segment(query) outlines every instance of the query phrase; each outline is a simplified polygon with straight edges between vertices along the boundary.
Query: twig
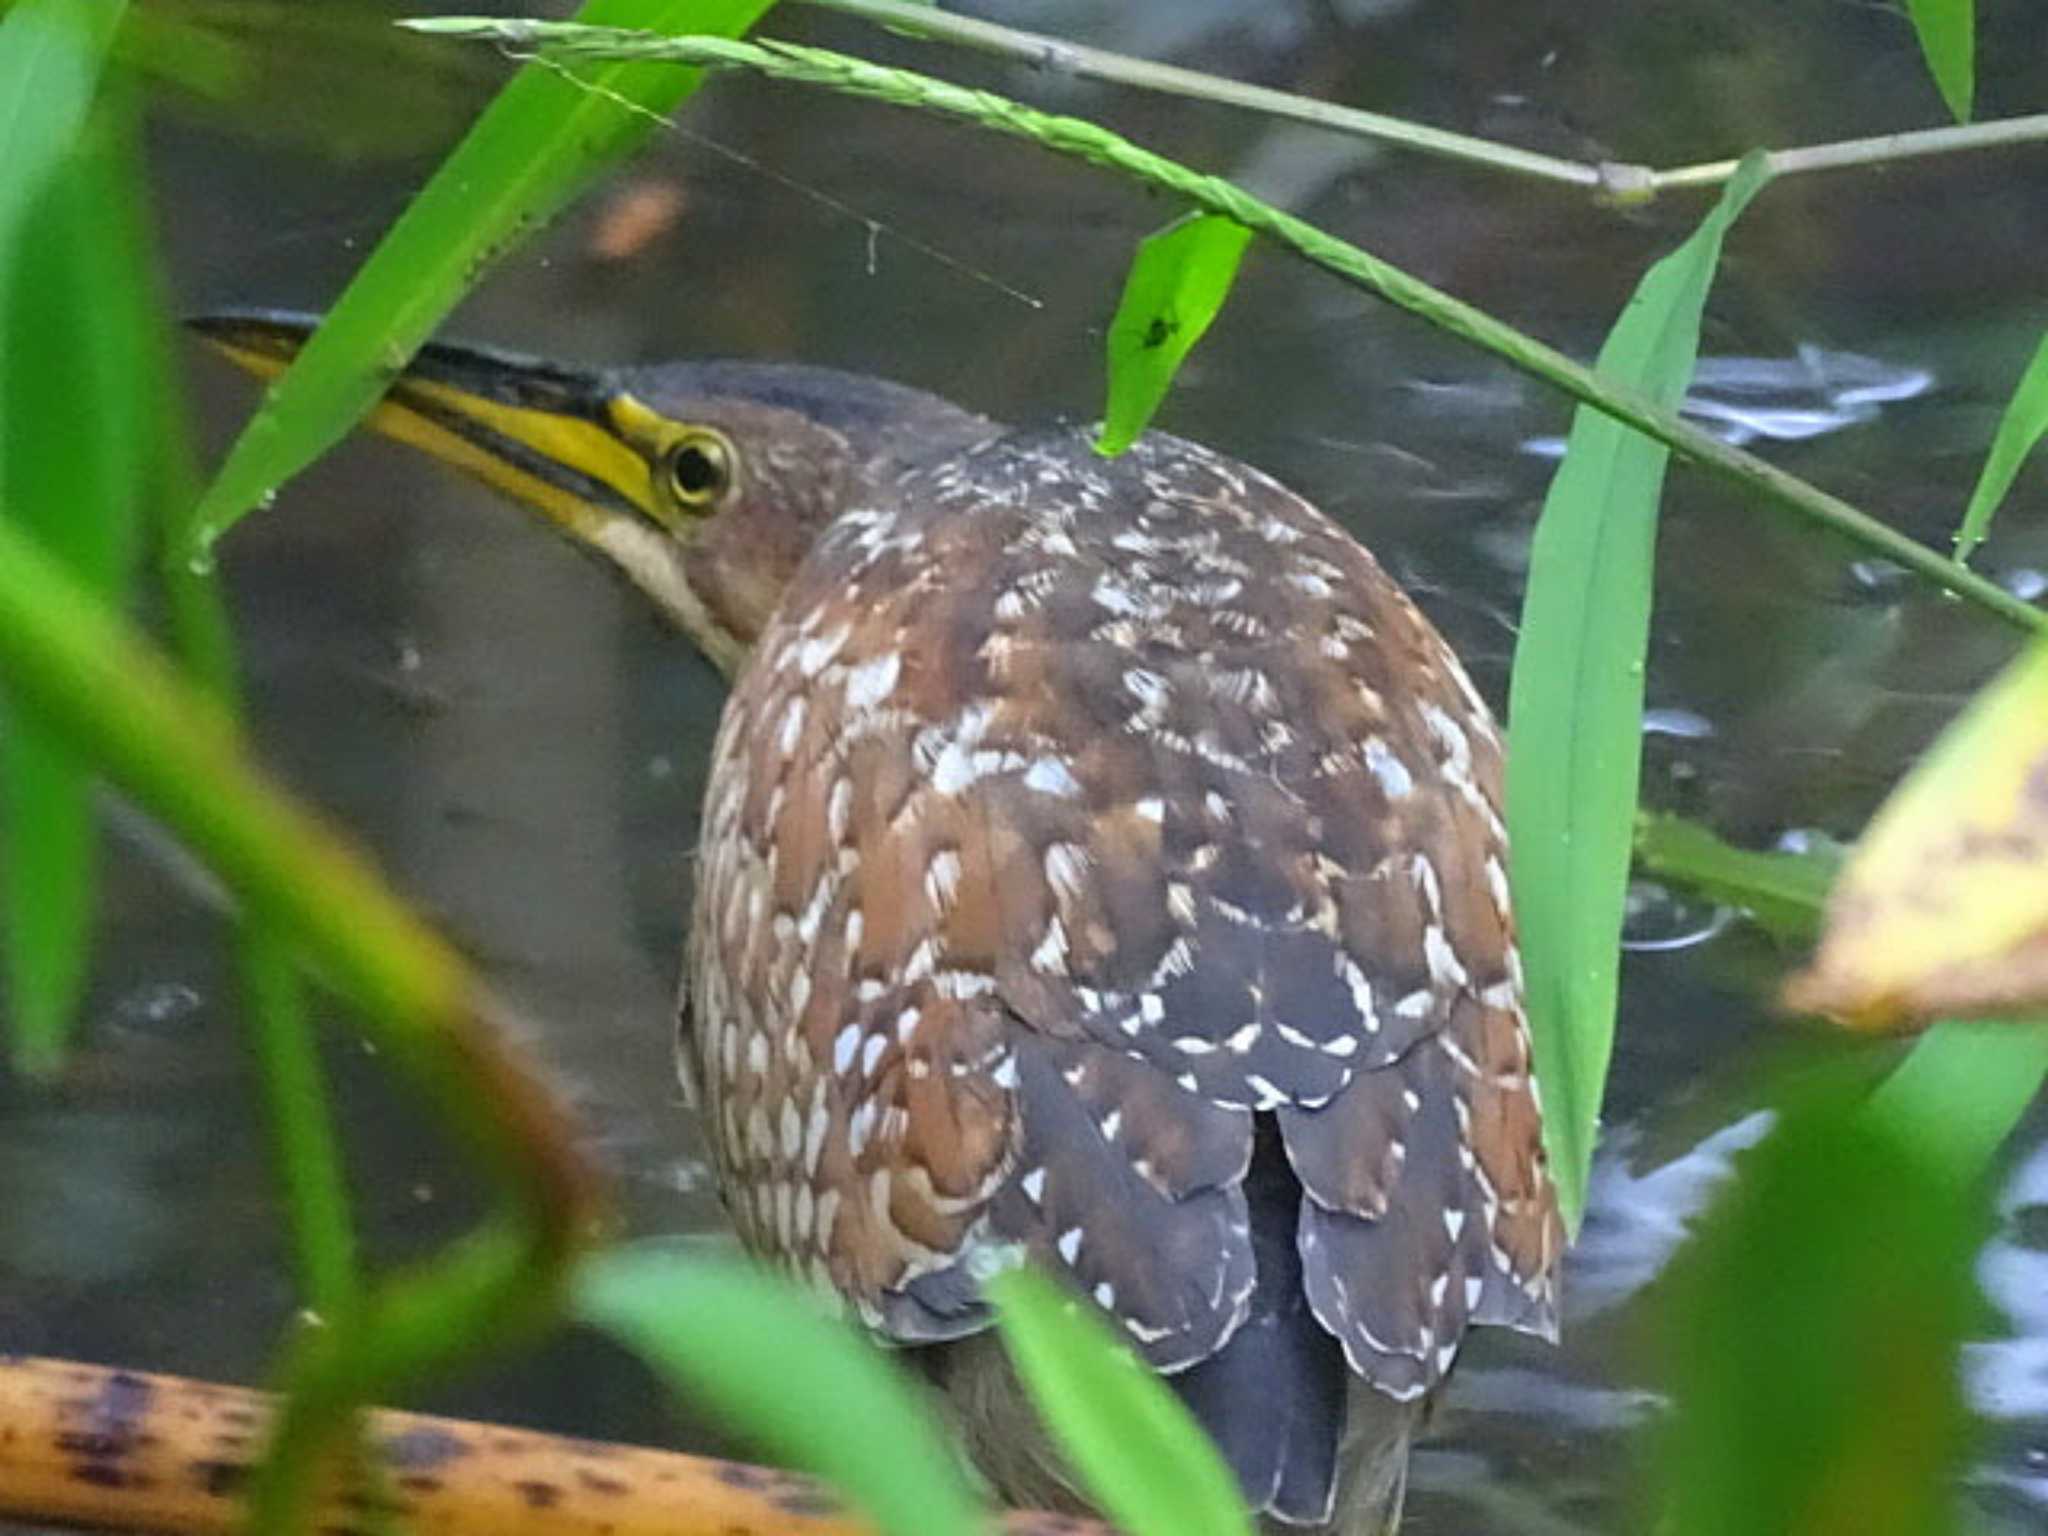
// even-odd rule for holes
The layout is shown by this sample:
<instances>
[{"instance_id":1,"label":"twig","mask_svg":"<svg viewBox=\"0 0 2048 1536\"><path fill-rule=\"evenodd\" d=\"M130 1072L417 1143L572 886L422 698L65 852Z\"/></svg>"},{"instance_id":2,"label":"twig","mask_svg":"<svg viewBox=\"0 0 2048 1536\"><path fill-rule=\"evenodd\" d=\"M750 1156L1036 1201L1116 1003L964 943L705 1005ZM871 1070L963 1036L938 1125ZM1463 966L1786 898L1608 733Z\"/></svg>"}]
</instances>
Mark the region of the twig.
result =
<instances>
[{"instance_id":1,"label":"twig","mask_svg":"<svg viewBox=\"0 0 2048 1536\"><path fill-rule=\"evenodd\" d=\"M709 37L661 37L621 30L471 18L438 18L406 25L437 34L475 37L581 56L662 60L699 67L736 69L952 118L1131 176L1264 234L1297 254L1666 445L1675 453L1791 510L2026 630L2048 630L2048 614L1815 486L1694 427L1632 390L1617 387L1573 359L1377 258L1216 178L1166 159L1085 120L1039 112L1004 97L829 52L780 42L744 43Z\"/></svg>"},{"instance_id":2,"label":"twig","mask_svg":"<svg viewBox=\"0 0 2048 1536\"><path fill-rule=\"evenodd\" d=\"M1594 189L1603 181L1597 167L1343 105L1070 42L899 0L803 0L804 4L849 15L897 31L1026 64L1046 71L1212 102L1532 178Z\"/></svg>"},{"instance_id":3,"label":"twig","mask_svg":"<svg viewBox=\"0 0 2048 1536\"><path fill-rule=\"evenodd\" d=\"M1666 191L1707 189L1728 181L1740 160L1730 159L1663 170L1629 162L1582 163L1355 108L1079 44L899 0L802 0L803 4L848 15L899 32L1030 65L1041 70L1225 105L1505 173L1593 190L1614 201L1639 202ZM1769 152L1769 170L1776 176L1885 164L1905 159L2048 141L2048 113Z\"/></svg>"}]
</instances>

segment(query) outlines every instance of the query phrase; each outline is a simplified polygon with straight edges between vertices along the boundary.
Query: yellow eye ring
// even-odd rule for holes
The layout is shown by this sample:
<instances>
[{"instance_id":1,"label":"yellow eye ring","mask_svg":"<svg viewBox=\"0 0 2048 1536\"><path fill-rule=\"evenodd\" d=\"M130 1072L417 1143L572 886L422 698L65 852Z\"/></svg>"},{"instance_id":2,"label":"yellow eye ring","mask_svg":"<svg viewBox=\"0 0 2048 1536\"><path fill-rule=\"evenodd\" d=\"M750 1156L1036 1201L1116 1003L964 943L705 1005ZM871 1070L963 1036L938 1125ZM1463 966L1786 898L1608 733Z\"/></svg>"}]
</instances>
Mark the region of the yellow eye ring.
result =
<instances>
[{"instance_id":1,"label":"yellow eye ring","mask_svg":"<svg viewBox=\"0 0 2048 1536\"><path fill-rule=\"evenodd\" d=\"M720 433L699 429L679 438L664 453L663 470L668 491L678 505L694 510L712 506L728 494L734 481L736 455L729 441Z\"/></svg>"}]
</instances>

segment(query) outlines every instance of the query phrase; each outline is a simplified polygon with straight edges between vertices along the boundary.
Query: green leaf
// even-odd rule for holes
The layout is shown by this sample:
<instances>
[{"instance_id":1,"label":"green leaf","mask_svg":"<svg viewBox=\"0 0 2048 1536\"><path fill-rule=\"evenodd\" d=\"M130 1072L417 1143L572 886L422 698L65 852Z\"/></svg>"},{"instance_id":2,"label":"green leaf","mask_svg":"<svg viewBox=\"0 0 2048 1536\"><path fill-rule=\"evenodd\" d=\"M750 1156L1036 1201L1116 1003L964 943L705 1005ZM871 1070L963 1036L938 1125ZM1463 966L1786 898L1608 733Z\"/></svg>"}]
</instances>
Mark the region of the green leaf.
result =
<instances>
[{"instance_id":1,"label":"green leaf","mask_svg":"<svg viewBox=\"0 0 2048 1536\"><path fill-rule=\"evenodd\" d=\"M702 72L658 64L535 62L524 65L391 229L240 436L200 505L196 561L238 519L348 432L451 309L497 258L556 214L597 172L629 152L697 87ZM731 34L749 27L773 0L589 0L575 19L594 24Z\"/></svg>"},{"instance_id":2,"label":"green leaf","mask_svg":"<svg viewBox=\"0 0 2048 1536\"><path fill-rule=\"evenodd\" d=\"M23 93L0 111L0 364L0 513L22 528L98 596L120 602L132 568L148 431L146 340L150 319L127 126L109 105L94 131L85 117L120 7L32 4L13 11L0 26L0 82ZM0 726L0 902L12 1056L23 1073L43 1076L57 1070L85 984L96 893L97 834L86 767L34 716L14 707Z\"/></svg>"},{"instance_id":3,"label":"green leaf","mask_svg":"<svg viewBox=\"0 0 2048 1536\"><path fill-rule=\"evenodd\" d=\"M1109 388L1105 420L1094 449L1107 457L1125 451L1145 429L1164 398L1183 360L1211 325L1229 293L1252 232L1232 219L1202 214L1178 222L1140 242L1107 337Z\"/></svg>"},{"instance_id":4,"label":"green leaf","mask_svg":"<svg viewBox=\"0 0 2048 1536\"><path fill-rule=\"evenodd\" d=\"M574 1307L580 1319L611 1334L658 1371L678 1392L715 1409L720 1422L790 1465L820 1476L860 1504L882 1530L901 1536L979 1536L986 1518L965 1486L956 1457L927 1403L871 1344L821 1311L818 1303L752 1265L643 1248L610 1251L585 1263L574 1282Z\"/></svg>"},{"instance_id":5,"label":"green leaf","mask_svg":"<svg viewBox=\"0 0 2048 1536\"><path fill-rule=\"evenodd\" d=\"M1986 460L1955 537L1954 560L1963 565L1986 535L1994 513L2011 487L2023 463L2048 428L2048 334L2044 336L2002 416Z\"/></svg>"},{"instance_id":6,"label":"green leaf","mask_svg":"<svg viewBox=\"0 0 2048 1536\"><path fill-rule=\"evenodd\" d=\"M1970 1436L1960 1386L1960 1341L1978 1322L1972 1270L1986 1226L1982 1192L1966 1199L1883 1118L1866 1113L1855 1094L1831 1093L1786 1108L1775 1132L1752 1153L1666 1281L1663 1325L1654 1333L1671 1360L1674 1413L1665 1439L1671 1536L1754 1536L1761 1532L1855 1532L1859 1536L1936 1536L1953 1528L1953 1503Z\"/></svg>"},{"instance_id":7,"label":"green leaf","mask_svg":"<svg viewBox=\"0 0 2048 1536\"><path fill-rule=\"evenodd\" d=\"M1809 940L1819 927L1822 907L1843 858L1843 850L1834 846L1798 853L1744 849L1727 843L1709 829L1675 815L1643 813L1637 818L1634 861L1645 874L1686 886L1713 901L1739 909L1778 938L1791 941Z\"/></svg>"},{"instance_id":8,"label":"green leaf","mask_svg":"<svg viewBox=\"0 0 2048 1536\"><path fill-rule=\"evenodd\" d=\"M1920 1149L1923 1157L1964 1186L1984 1177L1997 1153L2037 1097L2048 1074L2048 1023L1945 1021L1934 1025L1870 1097L1870 1113Z\"/></svg>"},{"instance_id":9,"label":"green leaf","mask_svg":"<svg viewBox=\"0 0 2048 1536\"><path fill-rule=\"evenodd\" d=\"M1974 0L1907 0L1907 7L1931 74L1950 112L1958 122L1967 122L1971 119L1974 89Z\"/></svg>"},{"instance_id":10,"label":"green leaf","mask_svg":"<svg viewBox=\"0 0 2048 1536\"><path fill-rule=\"evenodd\" d=\"M1538 1076L1545 1094L1545 1140L1567 1222L1575 1229L1582 1212L1613 1033L1620 934L1639 781L1643 695L1657 507L1669 450L1598 413L1581 406L1537 528L1511 686L1508 791L1512 873ZM1648 272L1598 357L1600 374L1672 408L1681 400L1694 366L1701 314L1726 231L1769 174L1761 155L1750 156L1692 237Z\"/></svg>"},{"instance_id":11,"label":"green leaf","mask_svg":"<svg viewBox=\"0 0 2048 1536\"><path fill-rule=\"evenodd\" d=\"M1024 1268L998 1274L984 1289L994 1303L1006 1347L1040 1415L1096 1502L1118 1528L1135 1536L1250 1536L1252 1527L1234 1477L1185 1406L1135 1354L1109 1331L1099 1316L1044 1275Z\"/></svg>"},{"instance_id":12,"label":"green leaf","mask_svg":"<svg viewBox=\"0 0 2048 1536\"><path fill-rule=\"evenodd\" d=\"M75 0L22 0L0 17L0 292L6 291L5 268L17 246L17 229L60 161L72 150L89 112L100 71L125 7L125 0L82 6Z\"/></svg>"}]
</instances>

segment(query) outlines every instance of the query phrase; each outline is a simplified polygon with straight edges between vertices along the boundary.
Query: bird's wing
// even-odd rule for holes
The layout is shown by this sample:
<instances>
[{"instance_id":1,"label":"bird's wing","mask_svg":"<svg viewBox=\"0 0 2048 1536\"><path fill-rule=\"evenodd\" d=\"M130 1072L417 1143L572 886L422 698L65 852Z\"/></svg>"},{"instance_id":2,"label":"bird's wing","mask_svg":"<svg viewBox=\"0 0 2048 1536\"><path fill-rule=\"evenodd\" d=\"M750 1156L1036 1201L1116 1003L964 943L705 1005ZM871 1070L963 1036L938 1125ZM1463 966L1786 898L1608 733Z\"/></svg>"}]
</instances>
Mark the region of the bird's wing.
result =
<instances>
[{"instance_id":1,"label":"bird's wing","mask_svg":"<svg viewBox=\"0 0 2048 1536\"><path fill-rule=\"evenodd\" d=\"M1297 1236L1309 1304L1361 1373L1392 1395L1416 1396L1440 1377L1469 1317L1550 1330L1560 1231L1545 1169L1507 898L1498 739L1483 705L1437 634L1352 539L1267 477L1193 446L1154 436L1113 464L1092 458L1076 433L1006 437L919 472L891 502L850 511L824 536L735 691L714 764L693 959L719 1144L757 1211L739 1213L757 1246L799 1255L892 1332L929 1337L974 1326L970 1261L1016 1242L1067 1268L1167 1370L1208 1357L1246 1317L1254 1275L1243 1185L1255 1112L1275 1113L1304 1198Z\"/></svg>"}]
</instances>

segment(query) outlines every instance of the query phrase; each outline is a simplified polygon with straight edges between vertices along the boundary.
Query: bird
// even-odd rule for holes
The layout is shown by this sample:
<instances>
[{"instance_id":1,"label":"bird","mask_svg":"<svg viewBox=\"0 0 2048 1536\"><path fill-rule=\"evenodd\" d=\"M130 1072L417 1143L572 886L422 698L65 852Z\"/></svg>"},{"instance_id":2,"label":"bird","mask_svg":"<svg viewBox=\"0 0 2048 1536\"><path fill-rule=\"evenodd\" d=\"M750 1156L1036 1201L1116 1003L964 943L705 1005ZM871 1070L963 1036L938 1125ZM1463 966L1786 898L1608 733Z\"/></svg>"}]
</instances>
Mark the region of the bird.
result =
<instances>
[{"instance_id":1,"label":"bird","mask_svg":"<svg viewBox=\"0 0 2048 1536\"><path fill-rule=\"evenodd\" d=\"M711 751L676 1022L676 1069L710 1142L720 1194L745 1247L907 1350L938 1388L970 1457L997 1494L1024 1507L1088 1507L992 1336L982 1282L1009 1264L1038 1263L1096 1308L1189 1405L1267 1530L1386 1533L1399 1524L1411 1439L1477 1323L1556 1339L1563 1230L1545 1151L1508 878L1501 737L1488 707L1445 640L1361 543L1302 497L1240 460L1157 430L1105 458L1083 424L1014 428L913 387L793 362L699 361L607 369L435 341L394 376L369 425L491 485L625 577L725 675L730 687ZM259 376L281 372L316 323L312 316L240 309L193 322L214 347Z\"/></svg>"}]
</instances>

